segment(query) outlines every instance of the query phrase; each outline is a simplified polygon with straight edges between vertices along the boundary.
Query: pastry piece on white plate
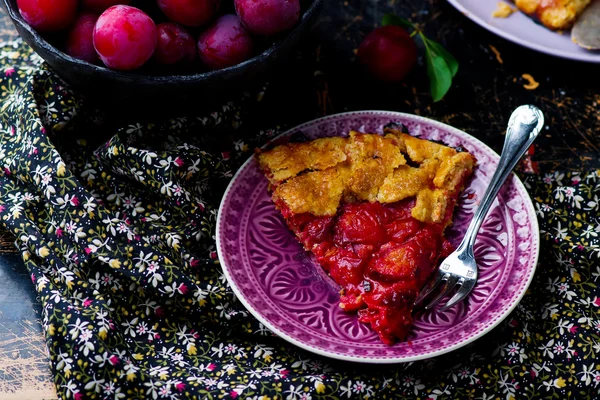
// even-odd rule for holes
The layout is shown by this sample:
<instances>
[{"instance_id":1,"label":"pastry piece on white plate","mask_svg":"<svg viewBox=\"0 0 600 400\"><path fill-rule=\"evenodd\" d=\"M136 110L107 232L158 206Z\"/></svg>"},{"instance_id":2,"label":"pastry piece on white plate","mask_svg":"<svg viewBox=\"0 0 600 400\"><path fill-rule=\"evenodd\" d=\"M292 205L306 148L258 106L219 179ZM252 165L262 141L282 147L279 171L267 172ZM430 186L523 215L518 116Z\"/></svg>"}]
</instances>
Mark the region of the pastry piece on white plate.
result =
<instances>
[{"instance_id":1,"label":"pastry piece on white plate","mask_svg":"<svg viewBox=\"0 0 600 400\"><path fill-rule=\"evenodd\" d=\"M516 6L525 13L538 20L546 27L553 30L563 30L571 28L577 19L591 2L593 0L515 0Z\"/></svg>"}]
</instances>

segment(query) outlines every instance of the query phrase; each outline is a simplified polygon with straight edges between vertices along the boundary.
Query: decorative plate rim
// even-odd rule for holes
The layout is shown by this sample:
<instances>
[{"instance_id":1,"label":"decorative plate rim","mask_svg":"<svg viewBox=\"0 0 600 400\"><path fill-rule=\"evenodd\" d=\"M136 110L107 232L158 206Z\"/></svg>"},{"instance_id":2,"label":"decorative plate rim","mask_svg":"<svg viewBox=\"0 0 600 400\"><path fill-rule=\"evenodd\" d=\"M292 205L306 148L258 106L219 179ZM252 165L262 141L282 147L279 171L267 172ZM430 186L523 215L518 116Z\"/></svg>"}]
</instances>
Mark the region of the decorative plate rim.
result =
<instances>
[{"instance_id":1,"label":"decorative plate rim","mask_svg":"<svg viewBox=\"0 0 600 400\"><path fill-rule=\"evenodd\" d=\"M448 0L448 2L464 15L482 27L499 36L514 43L531 49L543 53L561 58L569 59L579 61L593 63L600 63L600 54L592 52L586 53L567 52L538 44L530 41L526 39L520 38L503 29L497 27L487 22L470 11L470 9L462 4L462 0ZM574 42L573 46L577 46Z\"/></svg>"},{"instance_id":2,"label":"decorative plate rim","mask_svg":"<svg viewBox=\"0 0 600 400\"><path fill-rule=\"evenodd\" d=\"M513 303L488 326L481 331L452 345L445 348L427 353L402 357L392 357L382 358L344 354L333 351L327 351L302 342L284 332L262 316L246 298L244 294L238 287L230 274L228 265L224 262L222 243L221 239L222 235L221 231L223 208L237 178L253 160L255 156L251 155L237 171L236 171L222 197L218 212L216 224L216 242L218 258L222 267L223 272L233 292L242 305L260 322L277 336L302 349L321 356L346 361L373 364L396 364L427 359L442 355L458 349L482 337L501 323L518 305L527 291L535 275L539 257L540 239L538 222L533 204L523 184L516 174L512 173L513 183L520 194L525 193L526 196L522 198L524 208L528 215L535 217L530 219L532 230L531 234L532 242L531 251L535 252L530 260L528 267L529 274L520 294L514 298ZM287 130L266 143L263 148L270 143L310 125L321 123L330 119L364 115L374 115L398 117L440 128L460 138L465 136L475 144L499 157L495 151L478 139L465 132L444 123L424 117L401 112L380 110L361 110L334 114L308 121Z\"/></svg>"}]
</instances>

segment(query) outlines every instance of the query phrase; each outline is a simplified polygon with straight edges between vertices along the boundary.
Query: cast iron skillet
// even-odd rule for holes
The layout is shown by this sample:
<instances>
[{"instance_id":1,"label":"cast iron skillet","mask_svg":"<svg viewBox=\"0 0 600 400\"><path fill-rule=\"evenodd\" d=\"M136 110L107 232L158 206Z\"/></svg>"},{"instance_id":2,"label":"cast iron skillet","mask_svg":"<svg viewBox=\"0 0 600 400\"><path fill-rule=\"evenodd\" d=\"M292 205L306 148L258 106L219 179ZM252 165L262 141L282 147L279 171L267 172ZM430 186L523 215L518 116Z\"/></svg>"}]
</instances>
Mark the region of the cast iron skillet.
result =
<instances>
[{"instance_id":1,"label":"cast iron skillet","mask_svg":"<svg viewBox=\"0 0 600 400\"><path fill-rule=\"evenodd\" d=\"M84 95L88 95L96 99L104 99L117 107L138 105L152 103L153 108L173 107L191 100L195 103L209 102L213 102L237 92L264 76L276 63L286 58L290 51L311 28L318 17L324 0L314 0L304 11L298 24L283 37L278 39L260 54L240 64L219 70L185 75L154 75L135 72L122 72L111 70L103 66L94 65L67 55L51 44L26 23L19 13L16 0L1 0L3 5L21 37L44 59L59 76L73 88Z\"/></svg>"}]
</instances>

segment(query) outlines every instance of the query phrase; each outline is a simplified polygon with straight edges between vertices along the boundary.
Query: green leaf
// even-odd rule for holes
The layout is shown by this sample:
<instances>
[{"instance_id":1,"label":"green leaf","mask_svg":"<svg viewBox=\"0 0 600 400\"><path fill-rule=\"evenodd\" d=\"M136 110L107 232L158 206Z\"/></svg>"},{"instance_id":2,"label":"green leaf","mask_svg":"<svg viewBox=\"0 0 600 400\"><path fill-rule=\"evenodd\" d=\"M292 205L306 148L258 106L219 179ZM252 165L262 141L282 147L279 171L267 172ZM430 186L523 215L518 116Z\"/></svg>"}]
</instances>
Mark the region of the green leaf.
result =
<instances>
[{"instance_id":1,"label":"green leaf","mask_svg":"<svg viewBox=\"0 0 600 400\"><path fill-rule=\"evenodd\" d=\"M427 42L427 45L430 49L432 51L443 58L451 72L452 78L456 75L459 66L458 62L455 57L446 50L441 44L430 39L425 38Z\"/></svg>"},{"instance_id":2,"label":"green leaf","mask_svg":"<svg viewBox=\"0 0 600 400\"><path fill-rule=\"evenodd\" d=\"M415 31L410 35L412 36L418 33L422 40L425 48L425 56L427 72L430 82L430 90L434 102L440 101L450 89L452 83L452 79L457 73L459 68L459 64L456 58L451 54L438 42L428 39L414 24L407 20L392 14L386 14L382 20L382 25L385 26L393 25L402 27L406 29L411 28Z\"/></svg>"},{"instance_id":3,"label":"green leaf","mask_svg":"<svg viewBox=\"0 0 600 400\"><path fill-rule=\"evenodd\" d=\"M452 82L452 72L443 57L431 50L426 42L426 52L425 56L427 68L427 72L430 82L430 90L434 102L440 101L449 90Z\"/></svg>"},{"instance_id":4,"label":"green leaf","mask_svg":"<svg viewBox=\"0 0 600 400\"><path fill-rule=\"evenodd\" d=\"M382 20L382 26L394 25L403 27L404 28L414 28L414 26L411 22L407 20L392 14L385 14Z\"/></svg>"}]
</instances>

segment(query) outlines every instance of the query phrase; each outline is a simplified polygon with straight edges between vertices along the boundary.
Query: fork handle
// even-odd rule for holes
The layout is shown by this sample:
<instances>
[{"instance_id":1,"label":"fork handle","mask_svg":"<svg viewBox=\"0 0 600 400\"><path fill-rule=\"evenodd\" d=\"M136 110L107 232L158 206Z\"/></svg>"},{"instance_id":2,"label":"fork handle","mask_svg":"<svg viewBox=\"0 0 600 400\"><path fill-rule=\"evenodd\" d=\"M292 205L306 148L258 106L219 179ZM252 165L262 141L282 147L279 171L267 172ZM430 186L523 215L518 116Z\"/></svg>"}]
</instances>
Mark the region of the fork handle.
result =
<instances>
[{"instance_id":1,"label":"fork handle","mask_svg":"<svg viewBox=\"0 0 600 400\"><path fill-rule=\"evenodd\" d=\"M497 168L481 201L457 250L469 252L473 256L473 248L477 234L485 218L499 191L507 178L520 159L538 135L542 128L544 123L544 117L540 109L532 105L523 105L514 110L509 120L503 148Z\"/></svg>"}]
</instances>

